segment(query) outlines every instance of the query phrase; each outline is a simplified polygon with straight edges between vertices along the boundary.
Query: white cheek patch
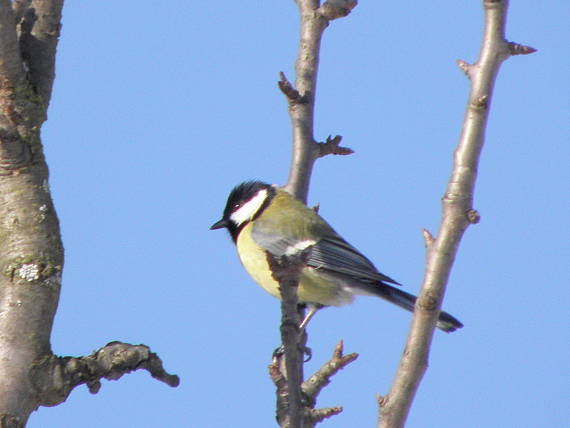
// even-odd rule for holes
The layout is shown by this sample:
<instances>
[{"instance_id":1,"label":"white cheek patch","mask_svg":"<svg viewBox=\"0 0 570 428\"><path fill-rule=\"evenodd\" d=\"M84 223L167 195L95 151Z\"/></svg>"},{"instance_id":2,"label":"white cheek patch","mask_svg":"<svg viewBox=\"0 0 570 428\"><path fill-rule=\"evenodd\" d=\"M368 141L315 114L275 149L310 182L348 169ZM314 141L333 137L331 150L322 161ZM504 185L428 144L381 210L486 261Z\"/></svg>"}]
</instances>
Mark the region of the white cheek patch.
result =
<instances>
[{"instance_id":1,"label":"white cheek patch","mask_svg":"<svg viewBox=\"0 0 570 428\"><path fill-rule=\"evenodd\" d=\"M250 220L258 211L261 207L265 201L267 197L267 190L262 188L256 195L237 210L230 215L230 220L238 226L244 222Z\"/></svg>"},{"instance_id":2,"label":"white cheek patch","mask_svg":"<svg viewBox=\"0 0 570 428\"><path fill-rule=\"evenodd\" d=\"M307 248L315 244L317 242L313 240L305 240L303 241L298 242L294 245L290 246L286 248L285 255L288 256L292 256L296 254L301 252Z\"/></svg>"}]
</instances>

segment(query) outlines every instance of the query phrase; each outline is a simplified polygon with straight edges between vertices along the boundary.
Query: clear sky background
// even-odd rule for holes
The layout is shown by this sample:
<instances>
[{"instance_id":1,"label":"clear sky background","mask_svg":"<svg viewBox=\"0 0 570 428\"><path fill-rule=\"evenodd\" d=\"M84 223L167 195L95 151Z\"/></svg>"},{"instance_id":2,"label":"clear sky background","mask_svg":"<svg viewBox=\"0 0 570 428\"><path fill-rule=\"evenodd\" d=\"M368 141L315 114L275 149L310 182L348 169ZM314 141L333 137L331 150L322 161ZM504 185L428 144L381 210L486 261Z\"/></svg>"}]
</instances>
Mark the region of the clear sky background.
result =
<instances>
[{"instance_id":1,"label":"clear sky background","mask_svg":"<svg viewBox=\"0 0 570 428\"><path fill-rule=\"evenodd\" d=\"M38 409L29 422L31 428L199 427L269 427L274 426L274 389L265 369L279 340L279 304L246 277L224 232L207 230L220 217L228 191L240 181L255 178L282 185L286 180L290 153L290 129L285 100L275 85L281 70L292 79L299 20L293 0L242 2L196 0L189 2L123 1L68 1L65 6L54 94L42 136L51 172L51 187L61 223L66 252L63 288L52 337L53 351L60 355L85 355L113 340L149 344L162 358L168 371L181 376L181 386L173 390L141 371L104 385L96 396L79 386L62 406ZM464 322L466 328L451 335L436 332L428 369L409 417L408 427L470 428L561 427L568 423L570 265L569 71L569 1L511 1L507 38L539 49L536 54L508 59L498 76L474 202L482 221L466 232L449 283L444 307ZM380 270L416 292L422 279L424 256L421 228L437 232L440 204L464 111L469 82L455 64L455 59L476 60L482 28L481 1L362 1L349 17L335 22L327 29L322 46L316 114L316 138L339 134L356 153L349 157L328 157L315 164L309 203L320 203L320 212L343 236L375 262ZM374 426L376 416L375 394L387 393L405 338L411 315L370 296L346 308L322 310L308 327L314 357L305 370L310 373L328 358L337 340L344 339L347 352L360 352L360 358L337 376L319 398L319 406L344 405L345 411L322 427Z\"/></svg>"}]
</instances>

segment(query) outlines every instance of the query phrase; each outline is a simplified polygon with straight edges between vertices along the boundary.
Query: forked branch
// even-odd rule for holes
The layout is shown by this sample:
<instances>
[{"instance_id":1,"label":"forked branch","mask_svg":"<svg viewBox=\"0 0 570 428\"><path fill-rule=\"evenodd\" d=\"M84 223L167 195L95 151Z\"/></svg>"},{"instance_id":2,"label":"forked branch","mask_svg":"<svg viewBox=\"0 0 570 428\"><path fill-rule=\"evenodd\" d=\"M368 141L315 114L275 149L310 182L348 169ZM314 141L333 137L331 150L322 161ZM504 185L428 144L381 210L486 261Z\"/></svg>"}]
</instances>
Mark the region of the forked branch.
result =
<instances>
[{"instance_id":1,"label":"forked branch","mask_svg":"<svg viewBox=\"0 0 570 428\"><path fill-rule=\"evenodd\" d=\"M312 428L318 423L342 412L342 407L338 406L326 408L315 408L318 395L322 389L329 384L333 376L357 358L359 354L353 353L344 355L342 340L337 345L330 360L324 363L322 367L305 381L301 384L302 398L302 411L303 419L302 423L304 428ZM286 415L289 398L288 386L286 378L282 371L283 364L279 361L283 354L274 354L273 360L269 367L270 376L277 388L278 420L280 414Z\"/></svg>"},{"instance_id":2,"label":"forked branch","mask_svg":"<svg viewBox=\"0 0 570 428\"><path fill-rule=\"evenodd\" d=\"M343 342L341 339L337 344L333 352L331 359L326 363L316 372L305 381L302 383L302 389L309 402L314 404L318 395L322 389L330 383L332 377L342 369L357 359L358 355L357 353L343 354Z\"/></svg>"}]
</instances>

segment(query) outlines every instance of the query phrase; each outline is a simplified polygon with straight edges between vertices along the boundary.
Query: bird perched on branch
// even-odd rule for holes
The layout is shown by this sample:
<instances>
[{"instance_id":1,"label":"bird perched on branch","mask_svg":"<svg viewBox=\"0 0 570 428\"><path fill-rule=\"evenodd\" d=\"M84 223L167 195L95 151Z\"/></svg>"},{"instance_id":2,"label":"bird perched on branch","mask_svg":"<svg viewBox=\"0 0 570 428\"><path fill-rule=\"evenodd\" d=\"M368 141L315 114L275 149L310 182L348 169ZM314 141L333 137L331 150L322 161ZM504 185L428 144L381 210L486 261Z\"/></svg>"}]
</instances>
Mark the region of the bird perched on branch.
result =
<instances>
[{"instance_id":1,"label":"bird perched on branch","mask_svg":"<svg viewBox=\"0 0 570 428\"><path fill-rule=\"evenodd\" d=\"M394 280L378 271L372 262L346 241L318 214L281 188L258 181L249 181L238 185L231 191L221 219L212 225L210 229L226 228L236 246L239 258L247 272L262 288L275 297L281 298L279 284L273 277L267 258L268 253L275 257L292 256L308 250L300 277L297 292L299 303L306 305L308 312L300 327L304 327L317 310L327 306L339 306L353 302L354 295L373 295L384 299L413 313L416 297L389 284L401 285ZM446 332L451 332L463 326L461 322L446 312L440 311L437 327Z\"/></svg>"}]
</instances>

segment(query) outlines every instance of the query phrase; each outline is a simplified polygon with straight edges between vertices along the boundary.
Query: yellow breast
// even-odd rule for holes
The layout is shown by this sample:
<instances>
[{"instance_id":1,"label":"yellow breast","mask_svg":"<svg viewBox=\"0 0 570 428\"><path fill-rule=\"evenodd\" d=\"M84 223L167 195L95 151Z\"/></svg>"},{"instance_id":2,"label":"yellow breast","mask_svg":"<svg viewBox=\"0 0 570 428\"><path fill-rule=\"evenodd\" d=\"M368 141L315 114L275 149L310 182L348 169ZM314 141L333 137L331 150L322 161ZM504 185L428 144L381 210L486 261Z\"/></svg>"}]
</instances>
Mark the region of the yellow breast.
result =
<instances>
[{"instance_id":1,"label":"yellow breast","mask_svg":"<svg viewBox=\"0 0 570 428\"><path fill-rule=\"evenodd\" d=\"M250 235L252 224L250 223L242 230L237 239L236 246L240 260L242 264L248 273L262 288L275 297L280 298L280 293L277 282L272 277L267 261L265 252L253 241Z\"/></svg>"},{"instance_id":2,"label":"yellow breast","mask_svg":"<svg viewBox=\"0 0 570 428\"><path fill-rule=\"evenodd\" d=\"M238 255L242 264L248 273L254 280L258 284L266 291L273 296L279 299L281 298L278 284L272 276L267 260L265 251L256 244L251 237L251 231L252 223L246 225L239 235L236 244ZM302 270L298 291L298 298L300 302L321 304L327 306L338 306L352 302L354 296L340 284L324 278L319 274L318 270L307 267Z\"/></svg>"}]
</instances>

